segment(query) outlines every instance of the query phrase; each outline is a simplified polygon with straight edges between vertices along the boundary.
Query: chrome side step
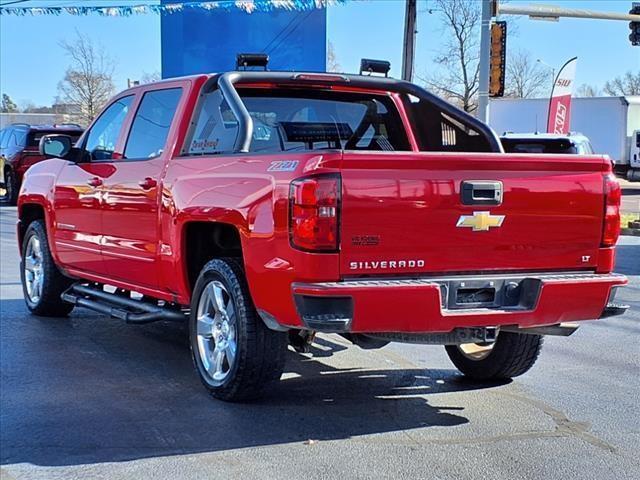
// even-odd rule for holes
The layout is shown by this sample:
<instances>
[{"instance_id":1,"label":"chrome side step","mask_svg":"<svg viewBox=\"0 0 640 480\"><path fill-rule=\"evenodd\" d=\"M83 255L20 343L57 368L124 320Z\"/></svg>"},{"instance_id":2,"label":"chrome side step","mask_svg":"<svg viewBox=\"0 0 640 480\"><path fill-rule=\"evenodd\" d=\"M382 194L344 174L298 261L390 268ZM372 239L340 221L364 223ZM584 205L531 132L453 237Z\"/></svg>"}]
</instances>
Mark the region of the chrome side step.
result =
<instances>
[{"instance_id":1,"label":"chrome side step","mask_svg":"<svg viewBox=\"0 0 640 480\"><path fill-rule=\"evenodd\" d=\"M100 285L90 286L79 284L74 284L60 296L64 301L99 312L132 324L144 324L159 321L167 321L182 322L186 320L186 316L180 309L170 306L162 306L142 300L136 300L129 297L104 291Z\"/></svg>"}]
</instances>

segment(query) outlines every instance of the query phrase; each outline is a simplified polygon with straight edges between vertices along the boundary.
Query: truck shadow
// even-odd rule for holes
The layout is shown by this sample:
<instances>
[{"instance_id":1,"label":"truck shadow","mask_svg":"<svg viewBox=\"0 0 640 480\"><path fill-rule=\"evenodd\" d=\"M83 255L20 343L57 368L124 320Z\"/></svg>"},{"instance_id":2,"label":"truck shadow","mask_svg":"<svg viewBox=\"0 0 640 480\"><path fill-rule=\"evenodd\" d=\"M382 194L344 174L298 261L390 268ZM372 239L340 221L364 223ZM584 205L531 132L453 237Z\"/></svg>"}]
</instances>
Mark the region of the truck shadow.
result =
<instances>
[{"instance_id":1,"label":"truck shadow","mask_svg":"<svg viewBox=\"0 0 640 480\"><path fill-rule=\"evenodd\" d=\"M127 326L80 309L67 319L41 319L27 315L21 300L3 300L1 334L2 366L0 441L1 445L0 464L25 463L50 466L122 461L152 457L205 452L315 440L323 441L436 426L445 427L468 423L462 408L438 398L437 405L432 405L428 396L453 391L477 390L494 385L468 383L453 370L401 369L366 369L366 357L348 364L363 368L338 368L325 363L328 355L343 355L344 346L325 339L319 341L320 358L289 352L283 380L262 400L246 404L228 404L211 399L193 372L184 331L180 326L159 324L142 327Z\"/></svg>"}]
</instances>

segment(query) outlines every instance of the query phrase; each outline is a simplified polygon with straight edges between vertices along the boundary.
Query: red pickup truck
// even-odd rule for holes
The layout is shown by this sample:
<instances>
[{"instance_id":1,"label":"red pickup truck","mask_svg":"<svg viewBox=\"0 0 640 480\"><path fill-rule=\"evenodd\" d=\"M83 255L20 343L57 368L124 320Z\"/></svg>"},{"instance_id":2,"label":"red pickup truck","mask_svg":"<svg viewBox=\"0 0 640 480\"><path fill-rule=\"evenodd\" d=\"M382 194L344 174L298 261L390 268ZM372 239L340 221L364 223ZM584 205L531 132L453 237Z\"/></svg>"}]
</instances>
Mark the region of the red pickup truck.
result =
<instances>
[{"instance_id":1,"label":"red pickup truck","mask_svg":"<svg viewBox=\"0 0 640 480\"><path fill-rule=\"evenodd\" d=\"M213 397L233 401L255 397L282 373L287 343L304 350L316 332L337 332L362 348L377 348L394 341L444 345L454 364L465 374L476 379L510 378L526 372L536 360L545 334L571 334L576 327L566 323L621 314L626 308L613 302L616 288L627 283L624 276L613 273L615 244L618 237L620 189L606 156L504 154L498 137L485 124L414 84L380 76L243 71L173 79L128 89L114 98L75 144L63 134L43 137L41 152L59 157L36 164L26 173L19 198L18 231L26 305L36 315L62 316L80 305L132 323L187 320L194 367Z\"/></svg>"}]
</instances>

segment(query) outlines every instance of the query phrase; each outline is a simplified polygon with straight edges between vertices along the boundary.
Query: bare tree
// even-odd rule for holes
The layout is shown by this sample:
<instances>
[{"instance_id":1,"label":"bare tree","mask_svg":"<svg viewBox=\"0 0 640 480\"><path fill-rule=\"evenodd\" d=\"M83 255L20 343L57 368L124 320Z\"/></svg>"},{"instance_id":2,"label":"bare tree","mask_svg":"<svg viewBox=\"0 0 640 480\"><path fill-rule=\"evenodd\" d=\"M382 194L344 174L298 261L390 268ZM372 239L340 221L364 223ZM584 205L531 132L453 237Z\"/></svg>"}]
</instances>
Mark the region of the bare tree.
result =
<instances>
[{"instance_id":1,"label":"bare tree","mask_svg":"<svg viewBox=\"0 0 640 480\"><path fill-rule=\"evenodd\" d=\"M327 64L327 72L340 72L342 68L339 62L338 62L333 43L329 41L328 44L326 64Z\"/></svg>"},{"instance_id":2,"label":"bare tree","mask_svg":"<svg viewBox=\"0 0 640 480\"><path fill-rule=\"evenodd\" d=\"M541 67L539 63L534 60L529 52L525 50L516 50L512 53L509 52L506 64L505 92L505 96L520 98L526 98L537 97L550 87L552 80L550 74Z\"/></svg>"},{"instance_id":3,"label":"bare tree","mask_svg":"<svg viewBox=\"0 0 640 480\"><path fill-rule=\"evenodd\" d=\"M156 71L149 73L145 72L141 75L140 79L140 83L143 84L152 83L161 80L161 74L157 71Z\"/></svg>"},{"instance_id":4,"label":"bare tree","mask_svg":"<svg viewBox=\"0 0 640 480\"><path fill-rule=\"evenodd\" d=\"M91 121L113 94L115 89L112 78L113 70L113 63L100 46L95 46L91 39L76 31L76 37L72 42L62 41L60 45L71 60L71 64L67 70L63 79L57 86L61 96L66 103L78 105L83 119L87 123Z\"/></svg>"},{"instance_id":5,"label":"bare tree","mask_svg":"<svg viewBox=\"0 0 640 480\"><path fill-rule=\"evenodd\" d=\"M605 83L604 88L605 93L612 96L636 95L640 95L640 71L635 73L629 71L622 77L617 77L612 80Z\"/></svg>"},{"instance_id":6,"label":"bare tree","mask_svg":"<svg viewBox=\"0 0 640 480\"><path fill-rule=\"evenodd\" d=\"M600 89L597 86L588 84L583 84L576 90L576 95L579 97L596 97L601 95Z\"/></svg>"},{"instance_id":7,"label":"bare tree","mask_svg":"<svg viewBox=\"0 0 640 480\"><path fill-rule=\"evenodd\" d=\"M442 19L442 25L445 35L442 41L442 47L434 60L441 66L439 72L422 79L428 86L438 94L459 105L467 112L473 112L477 107L477 96L479 84L479 54L480 2L464 0L435 0L436 7L434 10L440 12Z\"/></svg>"}]
</instances>

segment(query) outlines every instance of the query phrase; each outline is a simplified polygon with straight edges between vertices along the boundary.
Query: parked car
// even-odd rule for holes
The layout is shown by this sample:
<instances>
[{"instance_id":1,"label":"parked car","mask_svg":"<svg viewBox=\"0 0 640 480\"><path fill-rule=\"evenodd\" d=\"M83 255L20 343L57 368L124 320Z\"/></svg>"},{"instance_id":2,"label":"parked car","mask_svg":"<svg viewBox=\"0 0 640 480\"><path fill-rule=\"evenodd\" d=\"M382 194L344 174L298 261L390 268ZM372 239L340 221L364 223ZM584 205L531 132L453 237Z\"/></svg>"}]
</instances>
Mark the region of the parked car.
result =
<instances>
[{"instance_id":1,"label":"parked car","mask_svg":"<svg viewBox=\"0 0 640 480\"><path fill-rule=\"evenodd\" d=\"M465 375L480 380L504 379L523 374L534 365L546 334L570 335L577 326L564 323L602 318L622 313L626 308L613 302L616 289L628 281L614 271L615 244L619 234L620 187L613 176L611 163L601 156L531 155L529 161L504 152L496 133L480 121L414 84L380 76L244 71L179 78L134 87L115 96L76 144L63 133L43 137L42 154L58 156L33 166L26 174L18 206L22 282L27 308L36 315L63 316L79 305L137 325L160 320L187 322L193 362L200 379L214 397L232 402L255 397L282 374L287 344L303 350L318 332L336 332L363 348L378 348L394 341L444 345L451 360Z\"/></svg>"},{"instance_id":2,"label":"parked car","mask_svg":"<svg viewBox=\"0 0 640 480\"><path fill-rule=\"evenodd\" d=\"M43 135L58 133L64 134L70 137L72 141L76 141L84 130L77 124L43 125L12 124L0 131L0 162L1 170L0 184L5 190L5 199L10 205L15 205L24 174L30 166L47 158L39 153L39 142Z\"/></svg>"},{"instance_id":3,"label":"parked car","mask_svg":"<svg viewBox=\"0 0 640 480\"><path fill-rule=\"evenodd\" d=\"M558 134L536 133L505 133L500 139L506 153L531 153L554 154L568 154L589 155L594 154L593 148L588 138L580 133L571 133L566 135Z\"/></svg>"}]
</instances>

